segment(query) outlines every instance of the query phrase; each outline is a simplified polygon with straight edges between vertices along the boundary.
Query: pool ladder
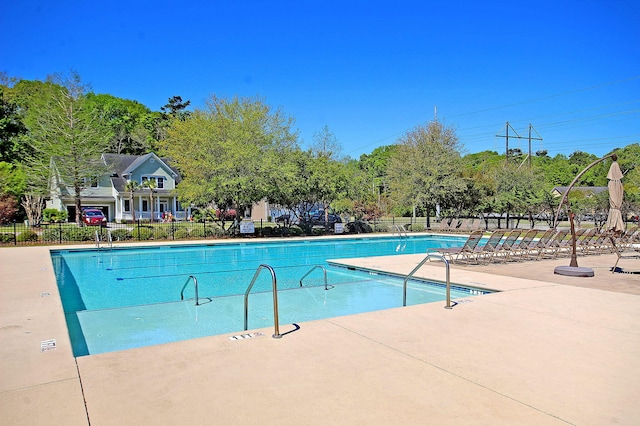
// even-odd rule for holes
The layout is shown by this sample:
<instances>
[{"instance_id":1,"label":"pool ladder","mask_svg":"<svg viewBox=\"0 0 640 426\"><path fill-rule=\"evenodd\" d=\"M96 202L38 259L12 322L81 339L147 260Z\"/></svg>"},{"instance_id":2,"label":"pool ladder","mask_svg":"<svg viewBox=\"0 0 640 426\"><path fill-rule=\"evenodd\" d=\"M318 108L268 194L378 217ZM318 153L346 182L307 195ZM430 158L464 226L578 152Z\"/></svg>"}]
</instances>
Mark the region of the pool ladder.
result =
<instances>
[{"instance_id":1,"label":"pool ladder","mask_svg":"<svg viewBox=\"0 0 640 426\"><path fill-rule=\"evenodd\" d=\"M270 266L262 263L257 269L250 284L247 289L244 296L244 331L248 330L248 297L251 290L261 271L265 269L270 272L272 279L273 302L274 316L274 330L273 338L281 338L282 336L279 332L278 306L277 291L277 278L274 269Z\"/></svg>"},{"instance_id":2,"label":"pool ladder","mask_svg":"<svg viewBox=\"0 0 640 426\"><path fill-rule=\"evenodd\" d=\"M392 227L393 231L392 235L395 235L396 233L397 232L400 238L407 238L407 231L404 225L397 224L393 224Z\"/></svg>"},{"instance_id":3,"label":"pool ladder","mask_svg":"<svg viewBox=\"0 0 640 426\"><path fill-rule=\"evenodd\" d=\"M303 280L316 269L320 269L323 271L324 279L324 287L325 291L330 289L328 285L327 278L327 273L326 268L320 265L317 265L312 268L301 278L299 282L301 288L303 285Z\"/></svg>"},{"instance_id":4,"label":"pool ladder","mask_svg":"<svg viewBox=\"0 0 640 426\"><path fill-rule=\"evenodd\" d=\"M396 248L396 252L401 252L402 250L403 252L406 247L407 230L405 229L404 225L394 224L392 226L392 235L396 236L396 231L399 237L399 243Z\"/></svg>"},{"instance_id":5,"label":"pool ladder","mask_svg":"<svg viewBox=\"0 0 640 426\"><path fill-rule=\"evenodd\" d=\"M450 268L448 260L441 255L432 253L429 253L405 278L403 285L403 306L406 306L407 292L407 283L412 276L428 261L432 258L434 258L443 262L444 262L446 270L446 302L445 309L452 309L450 297Z\"/></svg>"},{"instance_id":6,"label":"pool ladder","mask_svg":"<svg viewBox=\"0 0 640 426\"><path fill-rule=\"evenodd\" d=\"M187 286L191 280L193 281L195 289L195 305L198 306L200 305L199 301L198 284L197 280L195 276L191 275L187 279L181 291L181 300L184 300L184 292Z\"/></svg>"},{"instance_id":7,"label":"pool ladder","mask_svg":"<svg viewBox=\"0 0 640 426\"><path fill-rule=\"evenodd\" d=\"M100 231L96 229L95 233L96 245L99 250L100 248L101 238ZM109 248L112 248L112 238L110 229L106 229L107 235L107 243Z\"/></svg>"}]
</instances>

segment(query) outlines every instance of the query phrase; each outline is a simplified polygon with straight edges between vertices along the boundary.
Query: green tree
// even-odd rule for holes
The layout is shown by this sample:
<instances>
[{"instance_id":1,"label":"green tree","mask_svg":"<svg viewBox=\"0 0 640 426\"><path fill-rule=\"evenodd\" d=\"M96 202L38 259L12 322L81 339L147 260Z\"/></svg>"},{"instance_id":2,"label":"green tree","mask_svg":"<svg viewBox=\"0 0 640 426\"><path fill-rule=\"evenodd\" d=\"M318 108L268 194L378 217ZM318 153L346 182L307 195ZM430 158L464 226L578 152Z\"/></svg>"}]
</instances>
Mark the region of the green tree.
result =
<instances>
[{"instance_id":1,"label":"green tree","mask_svg":"<svg viewBox=\"0 0 640 426\"><path fill-rule=\"evenodd\" d=\"M20 136L26 133L26 128L22 122L21 118L18 112L18 105L10 100L6 92L10 89L6 86L0 84L0 161L11 162L16 162L20 160Z\"/></svg>"},{"instance_id":2,"label":"green tree","mask_svg":"<svg viewBox=\"0 0 640 426\"><path fill-rule=\"evenodd\" d=\"M94 108L104 125L110 131L110 144L108 151L113 153L122 154L140 155L151 151L154 140L154 124L153 113L145 106L135 101L115 97L111 95L89 93L86 98L90 108Z\"/></svg>"},{"instance_id":3,"label":"green tree","mask_svg":"<svg viewBox=\"0 0 640 426\"><path fill-rule=\"evenodd\" d=\"M28 122L28 139L35 153L28 160L28 175L33 186L39 186L38 195L46 193L44 187L51 181L47 178L53 173L51 183L57 187L73 187L73 195L76 212L76 223L81 224L81 192L95 179L106 171L107 167L99 158L108 148L108 134L101 125L97 112L86 103L86 89L77 73L72 73L68 77L58 76L59 88L52 93L50 98L40 105L31 106L31 118Z\"/></svg>"},{"instance_id":4,"label":"green tree","mask_svg":"<svg viewBox=\"0 0 640 426\"><path fill-rule=\"evenodd\" d=\"M418 126L400 138L397 149L391 159L388 176L391 193L396 205L399 206L423 208L429 217L436 207L448 208L454 206L456 198L462 195L466 187L465 183L459 172L461 164L460 149L460 144L454 130L437 121L432 121L426 125ZM426 226L430 226L429 219Z\"/></svg>"},{"instance_id":5,"label":"green tree","mask_svg":"<svg viewBox=\"0 0 640 426\"><path fill-rule=\"evenodd\" d=\"M296 145L298 135L291 130L293 120L278 110L272 110L261 98L242 98L224 99L213 96L206 102L206 109L196 109L186 120L173 120L168 130L167 138L159 142L163 154L173 159L183 178L177 191L182 203L192 203L198 206L214 206L222 210L235 207L238 221L242 211L269 195L269 185L274 179L270 174L279 172L273 165L278 161L278 155Z\"/></svg>"},{"instance_id":6,"label":"green tree","mask_svg":"<svg viewBox=\"0 0 640 426\"><path fill-rule=\"evenodd\" d=\"M169 99L167 104L161 108L162 113L169 119L178 119L183 120L187 119L190 115L190 113L187 109L191 103L189 100L183 101L181 96L174 96Z\"/></svg>"},{"instance_id":7,"label":"green tree","mask_svg":"<svg viewBox=\"0 0 640 426\"><path fill-rule=\"evenodd\" d=\"M388 171L390 160L397 148L397 145L386 145L374 149L371 154L363 154L360 156L359 163L360 168L364 174L364 178L367 183L371 187L371 191L377 201L379 207L386 209L386 205L382 206L388 194L387 170Z\"/></svg>"},{"instance_id":8,"label":"green tree","mask_svg":"<svg viewBox=\"0 0 640 426\"><path fill-rule=\"evenodd\" d=\"M496 211L502 214L506 213L508 224L510 214L514 213L518 213L518 221L522 214L527 214L530 218L534 214L536 206L540 204L539 195L539 183L534 173L525 166L520 167L513 164L508 164L498 171L496 178L497 185L496 190L494 207Z\"/></svg>"},{"instance_id":9,"label":"green tree","mask_svg":"<svg viewBox=\"0 0 640 426\"><path fill-rule=\"evenodd\" d=\"M322 129L314 134L314 139L310 149L317 157L323 156L328 158L337 159L342 151L342 147L337 138L326 124Z\"/></svg>"},{"instance_id":10,"label":"green tree","mask_svg":"<svg viewBox=\"0 0 640 426\"><path fill-rule=\"evenodd\" d=\"M19 199L22 195L26 187L26 176L23 167L19 164L13 164L0 161L0 194L7 194Z\"/></svg>"}]
</instances>

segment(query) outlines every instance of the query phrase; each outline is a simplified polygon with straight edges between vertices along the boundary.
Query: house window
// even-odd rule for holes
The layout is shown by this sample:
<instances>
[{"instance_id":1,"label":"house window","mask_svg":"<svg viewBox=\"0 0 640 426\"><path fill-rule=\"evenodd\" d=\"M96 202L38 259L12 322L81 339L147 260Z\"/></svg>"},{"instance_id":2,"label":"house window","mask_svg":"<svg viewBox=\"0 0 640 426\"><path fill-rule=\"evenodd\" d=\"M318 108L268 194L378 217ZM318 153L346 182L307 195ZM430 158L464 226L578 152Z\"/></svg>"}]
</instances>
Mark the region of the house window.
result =
<instances>
[{"instance_id":1,"label":"house window","mask_svg":"<svg viewBox=\"0 0 640 426\"><path fill-rule=\"evenodd\" d=\"M124 201L123 205L123 209L125 212L129 212L131 211L130 206L130 200L122 200Z\"/></svg>"},{"instance_id":2,"label":"house window","mask_svg":"<svg viewBox=\"0 0 640 426\"><path fill-rule=\"evenodd\" d=\"M142 211L149 211L149 205L148 200L142 200Z\"/></svg>"},{"instance_id":3,"label":"house window","mask_svg":"<svg viewBox=\"0 0 640 426\"><path fill-rule=\"evenodd\" d=\"M144 187L145 182L148 181L154 181L156 184L156 188L159 189L164 189L164 181L165 181L164 177L156 176L143 176L141 182Z\"/></svg>"},{"instance_id":4,"label":"house window","mask_svg":"<svg viewBox=\"0 0 640 426\"><path fill-rule=\"evenodd\" d=\"M96 178L84 178L84 186L86 187L97 188L98 186L98 179Z\"/></svg>"}]
</instances>

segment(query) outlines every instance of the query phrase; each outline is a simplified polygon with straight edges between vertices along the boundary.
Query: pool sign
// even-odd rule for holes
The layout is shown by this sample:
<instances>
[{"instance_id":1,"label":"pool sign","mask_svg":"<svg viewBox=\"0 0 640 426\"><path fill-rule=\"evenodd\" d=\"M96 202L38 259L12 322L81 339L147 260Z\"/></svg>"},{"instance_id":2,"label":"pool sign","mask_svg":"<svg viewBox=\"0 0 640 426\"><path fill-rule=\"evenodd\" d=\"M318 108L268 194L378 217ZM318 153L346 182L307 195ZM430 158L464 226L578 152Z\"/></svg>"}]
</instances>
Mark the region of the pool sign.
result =
<instances>
[{"instance_id":1,"label":"pool sign","mask_svg":"<svg viewBox=\"0 0 640 426\"><path fill-rule=\"evenodd\" d=\"M335 223L334 226L334 233L339 234L343 233L344 232L344 228L342 223Z\"/></svg>"},{"instance_id":2,"label":"pool sign","mask_svg":"<svg viewBox=\"0 0 640 426\"><path fill-rule=\"evenodd\" d=\"M41 341L41 352L49 351L57 349L56 348L56 339L51 339L47 340Z\"/></svg>"},{"instance_id":3,"label":"pool sign","mask_svg":"<svg viewBox=\"0 0 640 426\"><path fill-rule=\"evenodd\" d=\"M255 232L255 226L253 221L242 221L240 224L240 230L241 234L251 234Z\"/></svg>"}]
</instances>

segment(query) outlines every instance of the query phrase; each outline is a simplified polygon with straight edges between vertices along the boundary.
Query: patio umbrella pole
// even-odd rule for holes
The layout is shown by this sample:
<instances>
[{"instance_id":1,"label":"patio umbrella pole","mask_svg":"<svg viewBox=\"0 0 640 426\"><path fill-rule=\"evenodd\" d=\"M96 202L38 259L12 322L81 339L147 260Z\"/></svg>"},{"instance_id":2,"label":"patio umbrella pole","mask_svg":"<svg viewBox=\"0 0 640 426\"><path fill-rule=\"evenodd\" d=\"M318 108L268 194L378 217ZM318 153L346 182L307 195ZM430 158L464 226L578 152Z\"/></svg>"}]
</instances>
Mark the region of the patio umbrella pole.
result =
<instances>
[{"instance_id":1,"label":"patio umbrella pole","mask_svg":"<svg viewBox=\"0 0 640 426\"><path fill-rule=\"evenodd\" d=\"M568 266L559 266L554 269L554 274L578 277L594 277L594 272L592 268L579 267L577 262L575 229L574 224L574 215L569 206L568 210L568 214L570 222L570 229L572 237L572 251L570 265ZM568 194L580 177L595 165L611 157L615 162L617 159L617 154L610 154L599 159L593 162L577 175L568 187L561 200L554 220L554 228L557 228L558 220L564 201L568 203Z\"/></svg>"},{"instance_id":2,"label":"patio umbrella pole","mask_svg":"<svg viewBox=\"0 0 640 426\"><path fill-rule=\"evenodd\" d=\"M568 213L568 214L570 221L570 229L572 237L572 251L571 256L570 267L576 268L578 267L576 251L576 240L575 231L574 218L574 214L569 208Z\"/></svg>"}]
</instances>

